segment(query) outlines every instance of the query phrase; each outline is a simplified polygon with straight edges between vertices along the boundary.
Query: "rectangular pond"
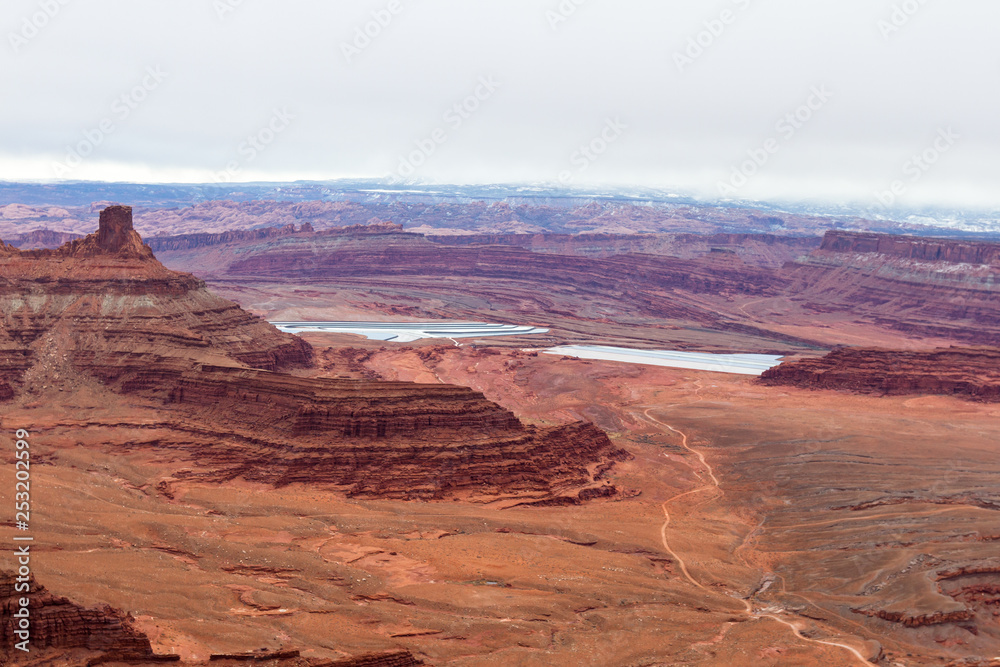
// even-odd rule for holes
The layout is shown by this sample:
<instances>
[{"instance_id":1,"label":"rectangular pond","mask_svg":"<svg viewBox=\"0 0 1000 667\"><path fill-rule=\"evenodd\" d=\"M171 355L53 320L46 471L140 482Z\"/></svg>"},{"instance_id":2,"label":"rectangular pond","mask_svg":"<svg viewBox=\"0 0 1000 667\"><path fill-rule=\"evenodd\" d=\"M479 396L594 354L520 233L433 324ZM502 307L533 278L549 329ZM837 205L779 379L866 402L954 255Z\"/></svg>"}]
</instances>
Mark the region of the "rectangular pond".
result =
<instances>
[{"instance_id":1,"label":"rectangular pond","mask_svg":"<svg viewBox=\"0 0 1000 667\"><path fill-rule=\"evenodd\" d=\"M759 376L765 371L779 364L782 356L755 354L721 354L656 350L644 350L601 346L572 345L549 348L545 353L588 359L614 361L696 370Z\"/></svg>"},{"instance_id":2,"label":"rectangular pond","mask_svg":"<svg viewBox=\"0 0 1000 667\"><path fill-rule=\"evenodd\" d=\"M549 329L530 326L469 322L281 322L270 322L281 331L295 334L310 332L345 333L362 335L370 339L397 342L408 342L428 338L446 338L450 339L542 334L548 333Z\"/></svg>"}]
</instances>

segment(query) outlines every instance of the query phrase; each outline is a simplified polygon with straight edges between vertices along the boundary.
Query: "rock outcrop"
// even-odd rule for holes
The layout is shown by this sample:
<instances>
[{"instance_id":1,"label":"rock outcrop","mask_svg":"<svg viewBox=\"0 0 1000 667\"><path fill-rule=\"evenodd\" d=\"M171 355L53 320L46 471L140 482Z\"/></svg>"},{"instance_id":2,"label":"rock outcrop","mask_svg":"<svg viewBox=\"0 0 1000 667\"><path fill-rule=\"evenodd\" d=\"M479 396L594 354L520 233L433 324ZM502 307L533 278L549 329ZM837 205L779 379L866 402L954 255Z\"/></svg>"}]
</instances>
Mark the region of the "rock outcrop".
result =
<instances>
[{"instance_id":1,"label":"rock outcrop","mask_svg":"<svg viewBox=\"0 0 1000 667\"><path fill-rule=\"evenodd\" d=\"M310 379L262 371L204 364L192 369L179 364L171 368L162 363L106 369L100 377L113 392L153 398L186 418L173 427L187 434L175 448L188 451L201 464L198 471L186 473L184 477L218 482L238 478L281 486L295 483L328 485L342 488L348 495L431 500L468 490L479 495L558 499L568 503L616 494L615 487L598 482L599 470L630 456L612 445L603 431L586 422L544 429L522 425L512 413L486 400L482 394L464 387L355 380ZM211 445L200 438L212 437Z\"/></svg>"},{"instance_id":2,"label":"rock outcrop","mask_svg":"<svg viewBox=\"0 0 1000 667\"><path fill-rule=\"evenodd\" d=\"M920 352L878 349L840 348L823 357L786 362L765 372L758 382L769 385L786 385L814 389L833 389L865 394L887 395L942 394L975 401L1000 402L1000 348L967 348L953 347Z\"/></svg>"},{"instance_id":3,"label":"rock outcrop","mask_svg":"<svg viewBox=\"0 0 1000 667\"><path fill-rule=\"evenodd\" d=\"M261 651L244 654L214 654L210 656L210 663L224 667L251 664L265 664L271 667L418 667L426 663L413 656L411 652L406 650L364 654L348 658L329 660L313 658L301 658L298 650L286 650L284 651Z\"/></svg>"},{"instance_id":4,"label":"rock outcrop","mask_svg":"<svg viewBox=\"0 0 1000 667\"><path fill-rule=\"evenodd\" d=\"M877 604L851 609L854 613L901 625L907 628L956 625L976 636L988 633L993 635L1000 612L1000 562L996 559L952 564L927 570L918 580L927 589L909 591L907 598L894 601L890 609L882 608Z\"/></svg>"},{"instance_id":5,"label":"rock outcrop","mask_svg":"<svg viewBox=\"0 0 1000 667\"><path fill-rule=\"evenodd\" d=\"M168 270L159 263L132 228L130 208L114 207L102 211L99 232L66 244L55 250L10 251L0 256L0 400L11 400L24 373L33 366L55 379L73 368L90 374L110 367L173 358L225 361L273 371L309 364L312 349L297 337L280 332L232 303L210 293L201 279Z\"/></svg>"},{"instance_id":6,"label":"rock outcrop","mask_svg":"<svg viewBox=\"0 0 1000 667\"><path fill-rule=\"evenodd\" d=\"M410 651L395 651L385 653L367 654L345 659L316 664L314 667L417 667L426 663L415 658Z\"/></svg>"},{"instance_id":7,"label":"rock outcrop","mask_svg":"<svg viewBox=\"0 0 1000 667\"><path fill-rule=\"evenodd\" d=\"M111 255L124 259L152 260L153 256L152 250L142 242L141 236L133 229L132 208L125 206L112 206L100 211L98 231L81 239L73 240L57 249L54 254L59 257L90 257ZM41 250L40 257L48 254Z\"/></svg>"},{"instance_id":8,"label":"rock outcrop","mask_svg":"<svg viewBox=\"0 0 1000 667\"><path fill-rule=\"evenodd\" d=\"M23 639L14 633L20 626L20 619L14 615L21 612L20 599L27 598L29 646L32 657L49 649L84 649L121 660L165 661L176 660L177 656L155 656L147 637L134 628L131 616L109 606L86 608L63 597L53 595L31 577L27 583L31 590L27 593L16 589L18 578L14 572L0 571L0 647L5 655L11 657L19 654L15 646Z\"/></svg>"},{"instance_id":9,"label":"rock outcrop","mask_svg":"<svg viewBox=\"0 0 1000 667\"><path fill-rule=\"evenodd\" d=\"M905 612L881 610L851 609L854 613L902 625L908 628L914 628L937 625L966 622L974 618L973 612L966 610L962 610L950 612L936 612L932 614L910 614Z\"/></svg>"}]
</instances>

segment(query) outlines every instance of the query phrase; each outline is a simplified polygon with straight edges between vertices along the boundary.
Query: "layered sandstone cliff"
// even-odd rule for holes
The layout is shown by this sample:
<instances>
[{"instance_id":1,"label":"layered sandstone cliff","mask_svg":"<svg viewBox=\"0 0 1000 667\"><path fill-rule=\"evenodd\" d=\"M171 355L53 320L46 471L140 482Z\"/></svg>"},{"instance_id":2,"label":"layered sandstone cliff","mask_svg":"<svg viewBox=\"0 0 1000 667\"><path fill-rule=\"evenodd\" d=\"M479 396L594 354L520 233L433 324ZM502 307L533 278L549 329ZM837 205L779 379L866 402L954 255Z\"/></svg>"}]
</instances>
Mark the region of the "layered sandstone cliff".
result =
<instances>
[{"instance_id":1,"label":"layered sandstone cliff","mask_svg":"<svg viewBox=\"0 0 1000 667\"><path fill-rule=\"evenodd\" d=\"M788 297L818 312L847 311L871 322L915 336L935 336L969 343L1000 345L1000 244L863 233L828 232L820 249L785 266L781 273L789 279Z\"/></svg>"},{"instance_id":2,"label":"layered sandstone cliff","mask_svg":"<svg viewBox=\"0 0 1000 667\"><path fill-rule=\"evenodd\" d=\"M953 263L982 264L1000 264L1000 244L949 239L838 231L830 231L825 234L820 250L835 253L848 253L879 254L892 258Z\"/></svg>"},{"instance_id":3,"label":"layered sandstone cliff","mask_svg":"<svg viewBox=\"0 0 1000 667\"><path fill-rule=\"evenodd\" d=\"M970 400L994 402L1000 401L1000 349L953 347L928 351L905 351L878 349L840 348L823 357L786 362L765 372L758 381L768 385L787 385L815 389L831 389L879 395L938 394L950 395Z\"/></svg>"},{"instance_id":4,"label":"layered sandstone cliff","mask_svg":"<svg viewBox=\"0 0 1000 667\"><path fill-rule=\"evenodd\" d=\"M729 252L746 265L776 269L788 262L819 247L820 237L787 237L768 234L609 234L599 233L570 235L545 233L541 234L479 234L426 236L428 240L443 246L459 246L486 245L519 247L535 252L585 257L606 258L630 254L656 255L681 259L692 259L714 252Z\"/></svg>"},{"instance_id":5,"label":"layered sandstone cliff","mask_svg":"<svg viewBox=\"0 0 1000 667\"><path fill-rule=\"evenodd\" d=\"M176 656L155 656L148 639L134 627L132 617L109 606L86 608L67 599L50 593L32 577L28 577L29 592L24 592L17 588L18 578L15 573L3 571L0 575L0 649L8 658L21 655L15 647L24 639L15 632L21 628L21 617L15 616L27 609L28 654L34 658L53 649L84 649L104 655L109 658L147 663L176 659ZM81 664L68 658L66 664ZM28 600L27 606L22 606L21 599Z\"/></svg>"},{"instance_id":6,"label":"layered sandstone cliff","mask_svg":"<svg viewBox=\"0 0 1000 667\"><path fill-rule=\"evenodd\" d=\"M388 234L403 234L412 239L421 239L444 247L500 246L521 248L532 252L583 257L608 258L628 254L658 255L688 260L715 251L730 251L748 265L760 267L779 268L783 264L819 247L820 237L786 237L769 234L722 234L706 235L684 234L575 234L535 233L453 234L423 235L405 232L401 225L372 219L368 224L329 228L318 232L310 223L303 223L298 229L293 225L245 230L152 237L146 241L158 255L165 253L170 257L192 251L198 251L209 258L209 249L221 246L241 247L293 236L308 242L322 242L323 237L362 235L372 237ZM19 243L54 243L57 235L44 236L40 234L18 237ZM208 265L200 269L206 272L217 271L224 267Z\"/></svg>"},{"instance_id":7,"label":"layered sandstone cliff","mask_svg":"<svg viewBox=\"0 0 1000 667\"><path fill-rule=\"evenodd\" d=\"M600 480L608 467L630 455L612 445L603 431L588 422L540 429L521 424L512 413L486 400L482 394L464 387L355 380L310 379L256 370L201 364L194 368L162 363L110 369L100 377L113 392L159 400L179 417L170 426L184 435L172 448L187 451L200 465L182 477L219 482L237 478L280 486L296 483L326 485L340 488L349 495L434 500L465 492L497 497L556 498L564 503L617 494L617 489Z\"/></svg>"},{"instance_id":8,"label":"layered sandstone cliff","mask_svg":"<svg viewBox=\"0 0 1000 667\"><path fill-rule=\"evenodd\" d=\"M51 250L12 251L0 258L0 400L13 397L5 385L17 384L26 370L58 353L60 363L85 371L131 363L138 358L177 357L225 360L271 371L308 364L312 355L309 346L296 337L282 333L228 301L209 293L204 282L190 275L172 272L159 263L132 227L130 207L111 207L102 212L98 232ZM61 364L52 363L51 373L58 375Z\"/></svg>"},{"instance_id":9,"label":"layered sandstone cliff","mask_svg":"<svg viewBox=\"0 0 1000 667\"><path fill-rule=\"evenodd\" d=\"M731 257L697 261L643 254L627 254L604 259L535 252L508 246L463 246L444 248L415 234L387 234L375 239L368 235L319 236L298 242L253 246L246 249L243 257L225 268L225 275L281 279L291 275L314 280L350 277L406 276L443 277L473 277L479 279L515 280L540 285L552 285L621 293L630 290L684 289L698 292L773 295L783 286L783 281L771 272L744 265Z\"/></svg>"}]
</instances>

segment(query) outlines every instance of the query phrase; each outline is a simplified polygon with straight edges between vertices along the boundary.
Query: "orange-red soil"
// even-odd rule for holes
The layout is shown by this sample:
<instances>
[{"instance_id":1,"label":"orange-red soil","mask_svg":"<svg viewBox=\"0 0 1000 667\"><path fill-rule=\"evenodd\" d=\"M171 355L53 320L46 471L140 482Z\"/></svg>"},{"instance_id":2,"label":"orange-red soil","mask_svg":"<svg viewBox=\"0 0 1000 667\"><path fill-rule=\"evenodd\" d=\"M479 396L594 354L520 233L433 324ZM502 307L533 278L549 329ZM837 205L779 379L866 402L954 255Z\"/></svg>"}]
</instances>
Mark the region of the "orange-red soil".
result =
<instances>
[{"instance_id":1,"label":"orange-red soil","mask_svg":"<svg viewBox=\"0 0 1000 667\"><path fill-rule=\"evenodd\" d=\"M352 347L374 352L361 366L388 379L438 378L476 388L530 422L545 424L587 417L637 456L610 472L610 481L639 495L571 507L513 507L503 502L408 502L350 499L305 483L277 489L236 481L218 485L183 480L176 474L192 462L165 454L157 440L168 434L139 427L156 413L130 410L133 427L99 427L124 418L124 408L88 404L78 395L72 413L48 399L4 417L3 428L31 428L40 463L32 472L36 490L36 575L50 587L85 604L107 603L135 614L158 652L178 652L189 661L260 646L301 648L305 657L336 657L403 647L437 665L607 665L611 664L802 665L859 664L883 651L887 664L936 665L967 656L991 657L1000 645L993 591L999 575L991 564L1000 530L995 502L999 408L944 398L879 398L756 386L751 378L536 355L512 349L370 343L352 339ZM346 342L315 334L313 344ZM9 465L0 490L11 488ZM351 373L328 363L328 373Z\"/></svg>"}]
</instances>

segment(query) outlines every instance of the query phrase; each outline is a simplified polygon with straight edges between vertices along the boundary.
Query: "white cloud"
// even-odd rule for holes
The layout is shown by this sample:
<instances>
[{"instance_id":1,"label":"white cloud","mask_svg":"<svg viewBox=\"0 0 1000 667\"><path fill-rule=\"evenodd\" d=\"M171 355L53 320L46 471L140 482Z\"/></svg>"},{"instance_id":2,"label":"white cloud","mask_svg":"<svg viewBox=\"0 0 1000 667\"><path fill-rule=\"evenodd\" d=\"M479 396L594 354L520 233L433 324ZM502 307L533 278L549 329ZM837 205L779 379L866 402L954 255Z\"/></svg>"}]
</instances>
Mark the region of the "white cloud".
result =
<instances>
[{"instance_id":1,"label":"white cloud","mask_svg":"<svg viewBox=\"0 0 1000 667\"><path fill-rule=\"evenodd\" d=\"M713 193L738 160L773 134L775 122L816 85L828 85L837 95L746 185L745 197L863 200L892 179L911 153L922 149L940 126L954 126L964 138L945 158L907 191L905 204L1000 205L998 153L1000 133L994 121L1000 101L1000 44L993 36L1000 8L993 0L927 3L886 40L878 26L899 0L720 0L712 4L635 0L579 2L554 31L546 13L559 10L560 0L398 0L401 8L365 49L348 63L340 49L388 0L340 3L311 0L243 0L221 18L206 0L92 0L67 3L16 53L5 39L38 10L40 0L10 0L0 24L6 49L0 52L0 84L6 92L0 112L0 179L53 178L52 164L109 114L110 105L151 67L162 67L171 76L74 171L70 178L160 181L211 180L278 107L295 110L296 122L240 173L240 180L390 175L416 142L440 125L442 113L486 75L502 81L504 87L441 145L420 169L419 179L456 182L557 181L572 154L612 117L627 119L629 131L573 182L635 184ZM679 72L672 56L729 7L737 16L690 66Z\"/></svg>"}]
</instances>

